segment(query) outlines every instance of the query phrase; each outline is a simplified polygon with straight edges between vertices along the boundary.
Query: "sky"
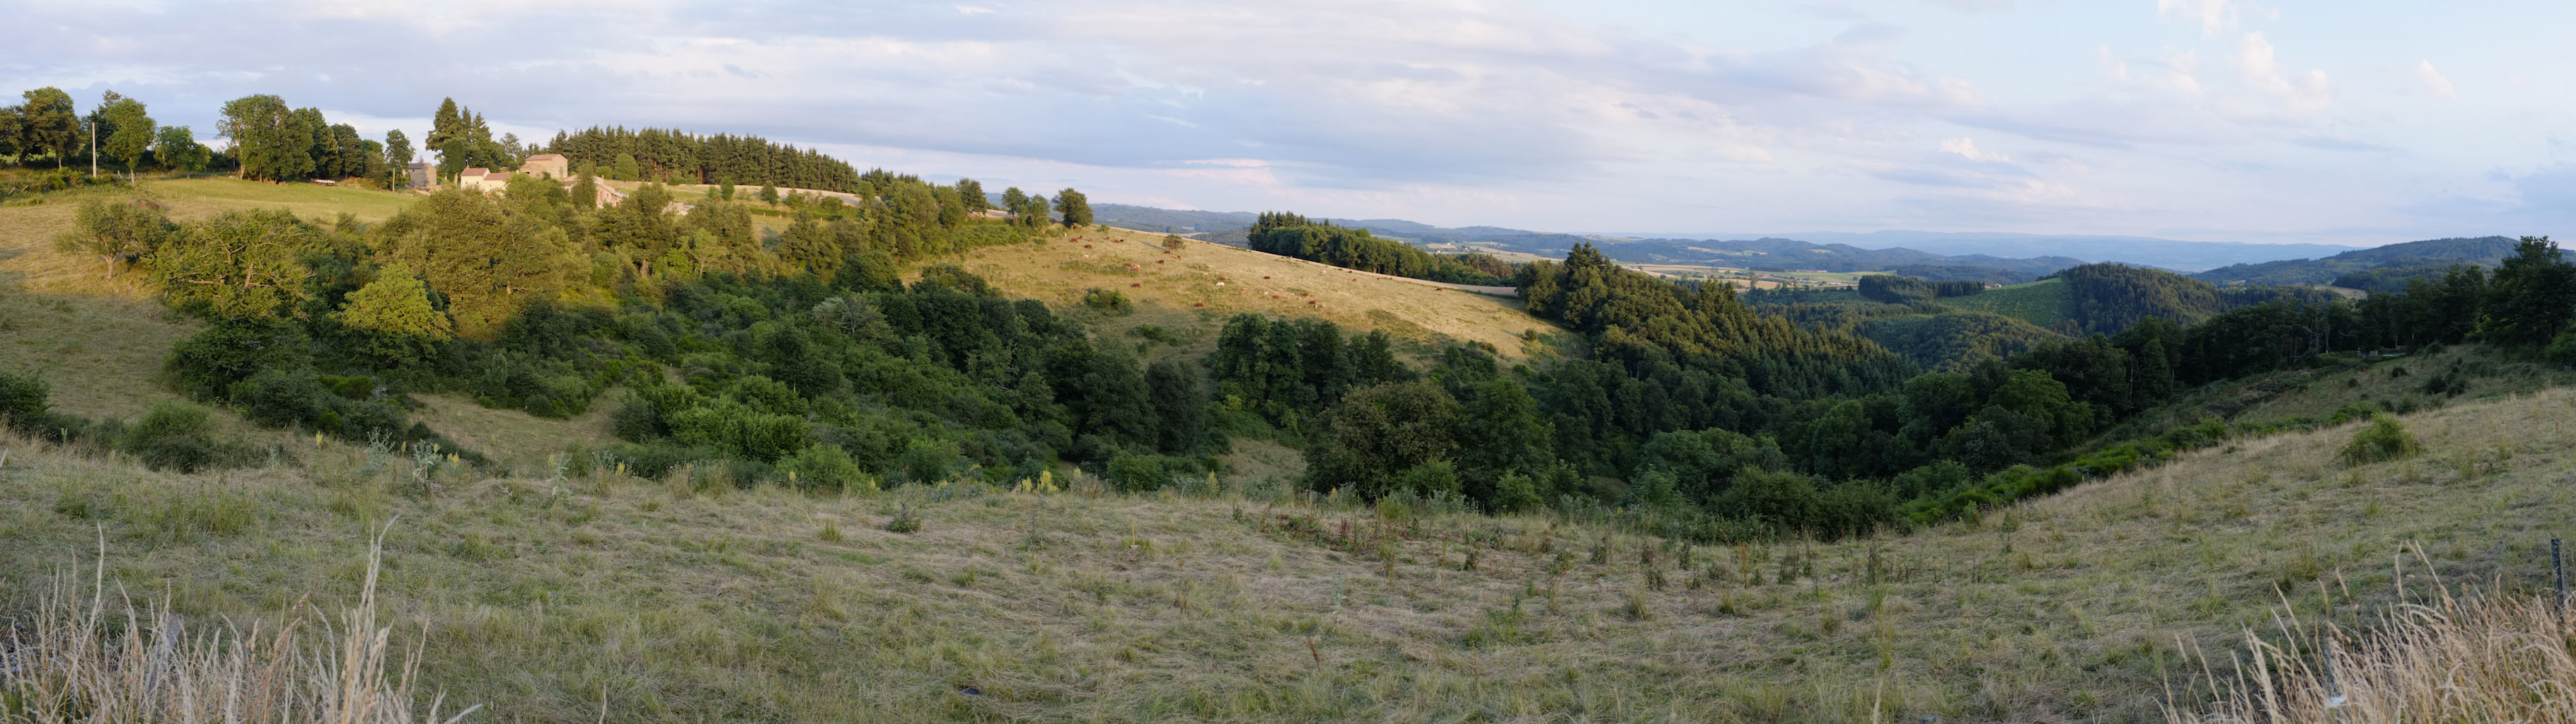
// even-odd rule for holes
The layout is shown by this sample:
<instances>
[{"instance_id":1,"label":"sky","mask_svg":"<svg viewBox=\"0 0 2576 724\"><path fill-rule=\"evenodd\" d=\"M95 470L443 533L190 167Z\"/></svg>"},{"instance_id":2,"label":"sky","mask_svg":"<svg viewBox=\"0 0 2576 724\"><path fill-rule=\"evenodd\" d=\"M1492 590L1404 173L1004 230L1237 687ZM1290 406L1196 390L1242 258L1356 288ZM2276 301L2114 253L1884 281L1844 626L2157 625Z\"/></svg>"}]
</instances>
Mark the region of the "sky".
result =
<instances>
[{"instance_id":1,"label":"sky","mask_svg":"<svg viewBox=\"0 0 2576 724\"><path fill-rule=\"evenodd\" d=\"M662 3L639 0L388 2L0 2L12 43L0 52L0 93L56 85L88 108L108 89L145 101L159 121L207 130L224 100L271 92L377 137L396 127L418 140L441 98L452 98L526 140L599 124L753 134L822 150L857 165L1043 191L1078 186L1096 202L1217 210L1288 210L1329 218L1400 218L1447 226L1490 225L1540 230L1743 234L1894 229L2152 236L2185 240L2373 244L2451 236L2576 234L2576 67L2557 50L2576 3L2178 0L1585 1L1208 0Z\"/></svg>"}]
</instances>

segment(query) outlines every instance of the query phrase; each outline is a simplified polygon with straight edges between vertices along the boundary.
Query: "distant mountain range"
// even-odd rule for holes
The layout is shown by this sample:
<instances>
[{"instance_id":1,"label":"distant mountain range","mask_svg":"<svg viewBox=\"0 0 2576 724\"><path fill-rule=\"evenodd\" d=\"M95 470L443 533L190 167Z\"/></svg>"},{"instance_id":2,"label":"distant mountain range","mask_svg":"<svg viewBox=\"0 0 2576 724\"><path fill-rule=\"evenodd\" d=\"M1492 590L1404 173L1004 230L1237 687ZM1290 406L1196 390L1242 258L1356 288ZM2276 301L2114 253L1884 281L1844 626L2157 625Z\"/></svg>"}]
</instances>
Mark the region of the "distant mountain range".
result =
<instances>
[{"instance_id":1,"label":"distant mountain range","mask_svg":"<svg viewBox=\"0 0 2576 724\"><path fill-rule=\"evenodd\" d=\"M2349 251L2320 258L2284 260L2226 266L2190 275L2195 278L2218 284L2242 283L2260 285L2315 284L2351 287L2372 291L2394 291L2408 279L2444 273L2450 266L2467 263L2493 267L2513 251L2516 241L2503 236L2475 238L2450 238L2410 242Z\"/></svg>"},{"instance_id":2,"label":"distant mountain range","mask_svg":"<svg viewBox=\"0 0 2576 724\"><path fill-rule=\"evenodd\" d=\"M1818 232L1778 235L1702 234L1567 234L1482 226L1450 228L1397 219L1330 219L1333 223L1429 245L1437 243L1561 258L1575 243L1592 241L1614 260L1630 263L1704 264L1765 270L1888 271L1931 278L1970 278L2006 283L2025 280L2086 262L2107 261L2179 271L2208 273L2270 262L2335 258L2376 251L2336 245L2182 241L2147 237L1914 231ZM1115 204L1094 204L1095 216L1104 224L1170 233L1196 233L1211 241L1241 246L1256 213L1177 210ZM2325 284L2336 275L2304 282Z\"/></svg>"},{"instance_id":3,"label":"distant mountain range","mask_svg":"<svg viewBox=\"0 0 2576 724\"><path fill-rule=\"evenodd\" d=\"M1868 249L1905 248L1946 255L1980 254L2001 257L2073 256L2091 261L2107 261L2150 266L2186 273L2238 264L2320 257L2351 251L2357 247L2317 244L2268 244L2233 242L2197 242L2145 237L2101 235L2047 235L1985 232L1938 232L1886 230L1873 232L1812 232L1769 234L1820 244L1845 244ZM1748 238L1746 234L1688 234L1693 238ZM1619 234L1634 237L1658 236L1650 234Z\"/></svg>"}]
</instances>

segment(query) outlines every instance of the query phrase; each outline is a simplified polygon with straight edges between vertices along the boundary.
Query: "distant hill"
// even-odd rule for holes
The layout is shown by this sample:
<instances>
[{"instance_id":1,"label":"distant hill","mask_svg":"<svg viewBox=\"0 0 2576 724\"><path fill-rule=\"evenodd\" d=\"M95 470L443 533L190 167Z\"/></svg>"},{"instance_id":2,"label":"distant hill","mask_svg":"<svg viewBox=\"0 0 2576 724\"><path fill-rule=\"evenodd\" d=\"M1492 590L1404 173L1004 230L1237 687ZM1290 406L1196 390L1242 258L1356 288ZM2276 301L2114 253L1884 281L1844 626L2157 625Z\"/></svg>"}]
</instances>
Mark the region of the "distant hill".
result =
<instances>
[{"instance_id":1,"label":"distant hill","mask_svg":"<svg viewBox=\"0 0 2576 724\"><path fill-rule=\"evenodd\" d=\"M1697 264L1779 272L1805 270L1849 272L1903 269L1907 275L1938 279L1970 279L1995 283L2019 283L2086 262L2070 257L2007 258L1983 254L1947 255L1903 248L1868 248L1845 244L1817 244L1783 237L1736 241L1600 237L1483 226L1447 228L1398 219L1317 219L1427 246L1453 245L1459 248L1562 258L1576 243L1593 242L1610 258L1623 263ZM1177 210L1118 204L1093 204L1096 217L1102 224L1161 233L1198 234L1202 240L1232 246L1246 246L1246 231L1258 217L1256 213Z\"/></svg>"},{"instance_id":2,"label":"distant hill","mask_svg":"<svg viewBox=\"0 0 2576 724\"><path fill-rule=\"evenodd\" d=\"M1887 230L1872 232L1810 232L1770 234L1820 244L1844 244L1867 249L1903 248L1945 255L1984 255L2012 258L2058 255L2191 272L2238 264L2323 256L2352 251L2353 247L2316 244L2273 244L2182 241L2148 237L2097 235L2047 235L1981 232L1937 232ZM1717 239L1756 236L1749 234L1624 234L1637 237L1680 236Z\"/></svg>"},{"instance_id":3,"label":"distant hill","mask_svg":"<svg viewBox=\"0 0 2576 724\"><path fill-rule=\"evenodd\" d=\"M2428 274L2438 274L2452 266L2465 263L2492 266L2511 253L2516 240L2500 236L2472 238L2449 238L2410 242L2345 252L2321 258L2297 259L2233 265L2191 274L2194 278L2218 284L2288 285L2297 284L2348 286L2377 292L2403 286L2404 280Z\"/></svg>"}]
</instances>

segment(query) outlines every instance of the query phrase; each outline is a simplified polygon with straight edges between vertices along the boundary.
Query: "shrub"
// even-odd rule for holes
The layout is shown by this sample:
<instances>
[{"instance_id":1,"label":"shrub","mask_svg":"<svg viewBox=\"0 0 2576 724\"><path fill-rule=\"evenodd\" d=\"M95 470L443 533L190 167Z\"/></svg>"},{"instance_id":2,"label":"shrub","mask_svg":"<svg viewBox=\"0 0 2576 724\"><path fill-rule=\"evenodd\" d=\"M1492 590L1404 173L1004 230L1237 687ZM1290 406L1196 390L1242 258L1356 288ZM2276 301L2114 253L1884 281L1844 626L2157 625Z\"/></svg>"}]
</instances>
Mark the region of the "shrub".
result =
<instances>
[{"instance_id":1,"label":"shrub","mask_svg":"<svg viewBox=\"0 0 2576 724\"><path fill-rule=\"evenodd\" d=\"M133 426L127 430L127 447L138 448L154 440L175 437L201 437L211 429L211 417L208 408L190 403L164 400L158 402Z\"/></svg>"},{"instance_id":2,"label":"shrub","mask_svg":"<svg viewBox=\"0 0 2576 724\"><path fill-rule=\"evenodd\" d=\"M2353 439L2340 451L2340 458L2348 464L2357 465L2405 459L2421 453L2421 445L2396 416L2379 412L2371 417L2371 423L2356 433Z\"/></svg>"},{"instance_id":3,"label":"shrub","mask_svg":"<svg viewBox=\"0 0 2576 724\"><path fill-rule=\"evenodd\" d=\"M235 384L269 367L299 367L304 362L301 341L292 330L281 330L252 325L227 323L213 326L177 344L165 366L177 379L182 392L201 400L216 399L228 393Z\"/></svg>"},{"instance_id":4,"label":"shrub","mask_svg":"<svg viewBox=\"0 0 2576 724\"><path fill-rule=\"evenodd\" d=\"M1533 509L1541 503L1534 480L1529 476L1516 472L1502 475L1496 482L1494 498L1492 504L1493 510L1506 512Z\"/></svg>"},{"instance_id":5,"label":"shrub","mask_svg":"<svg viewBox=\"0 0 2576 724\"><path fill-rule=\"evenodd\" d=\"M45 382L32 376L20 376L0 372L0 422L18 430L32 432L52 426L48 401L49 387Z\"/></svg>"},{"instance_id":6,"label":"shrub","mask_svg":"<svg viewBox=\"0 0 2576 724\"><path fill-rule=\"evenodd\" d=\"M918 516L913 513L908 506L900 506L896 512L888 521L884 527L887 531L896 533L907 534L918 532L921 528L921 522Z\"/></svg>"},{"instance_id":7,"label":"shrub","mask_svg":"<svg viewBox=\"0 0 2576 724\"><path fill-rule=\"evenodd\" d=\"M867 488L866 473L846 451L836 445L814 444L781 463L780 470L794 473L796 484L804 489L836 492L857 488Z\"/></svg>"},{"instance_id":8,"label":"shrub","mask_svg":"<svg viewBox=\"0 0 2576 724\"><path fill-rule=\"evenodd\" d=\"M1125 314L1133 311L1133 304L1123 293L1116 290L1091 289L1086 292L1083 302L1088 307L1116 314Z\"/></svg>"},{"instance_id":9,"label":"shrub","mask_svg":"<svg viewBox=\"0 0 2576 724\"><path fill-rule=\"evenodd\" d=\"M248 464L255 452L241 446L217 444L207 438L212 426L209 408L189 403L167 400L158 402L134 425L124 430L120 447L141 459L148 468L190 473L209 468Z\"/></svg>"},{"instance_id":10,"label":"shrub","mask_svg":"<svg viewBox=\"0 0 2576 724\"><path fill-rule=\"evenodd\" d=\"M1164 486L1176 472L1173 463L1180 462L1162 455L1121 455L1111 459L1106 468L1108 478L1117 490L1125 492L1136 492L1157 490Z\"/></svg>"},{"instance_id":11,"label":"shrub","mask_svg":"<svg viewBox=\"0 0 2576 724\"><path fill-rule=\"evenodd\" d=\"M229 397L243 406L246 416L254 423L269 427L316 424L329 406L331 393L324 389L309 370L273 367L260 371L230 387Z\"/></svg>"},{"instance_id":12,"label":"shrub","mask_svg":"<svg viewBox=\"0 0 2576 724\"><path fill-rule=\"evenodd\" d=\"M2576 367L2576 328L2560 333L2548 344L2543 353L2545 359L2562 366Z\"/></svg>"}]
</instances>

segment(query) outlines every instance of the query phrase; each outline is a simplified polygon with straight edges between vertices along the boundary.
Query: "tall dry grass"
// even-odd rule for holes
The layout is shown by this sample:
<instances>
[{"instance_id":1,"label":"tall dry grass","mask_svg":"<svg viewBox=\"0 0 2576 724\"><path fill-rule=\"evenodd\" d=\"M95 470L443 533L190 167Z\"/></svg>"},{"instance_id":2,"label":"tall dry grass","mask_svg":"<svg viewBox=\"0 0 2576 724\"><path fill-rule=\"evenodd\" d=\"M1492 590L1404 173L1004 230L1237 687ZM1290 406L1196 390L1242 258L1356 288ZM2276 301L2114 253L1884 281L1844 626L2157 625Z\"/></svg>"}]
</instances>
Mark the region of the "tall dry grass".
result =
<instances>
[{"instance_id":1,"label":"tall dry grass","mask_svg":"<svg viewBox=\"0 0 2576 724\"><path fill-rule=\"evenodd\" d=\"M2576 723L2576 655L2571 655L2572 629L2551 595L2451 594L2445 591L2437 601L2396 605L2382 613L2376 625L2357 631L2328 623L2312 629L2295 617L2282 616L2272 637L2246 632L2247 651L2228 655L2237 673L2223 676L2206 655L2200 657L2202 683L2218 694L2199 711L2169 704L2165 717L2170 724L2229 722L2368 724L2467 722Z\"/></svg>"},{"instance_id":2,"label":"tall dry grass","mask_svg":"<svg viewBox=\"0 0 2576 724\"><path fill-rule=\"evenodd\" d=\"M196 629L162 603L139 609L121 587L112 598L105 581L105 538L101 534L100 557L84 594L77 568L57 577L29 619L15 623L0 642L0 723L141 722L308 722L334 724L455 723L480 706L440 718L443 700L433 696L425 712L416 709L417 645L404 657L399 676L390 675L391 627L379 626L374 592L381 565L382 536L371 544L359 601L334 618L306 605L306 615L240 627L228 622Z\"/></svg>"}]
</instances>

